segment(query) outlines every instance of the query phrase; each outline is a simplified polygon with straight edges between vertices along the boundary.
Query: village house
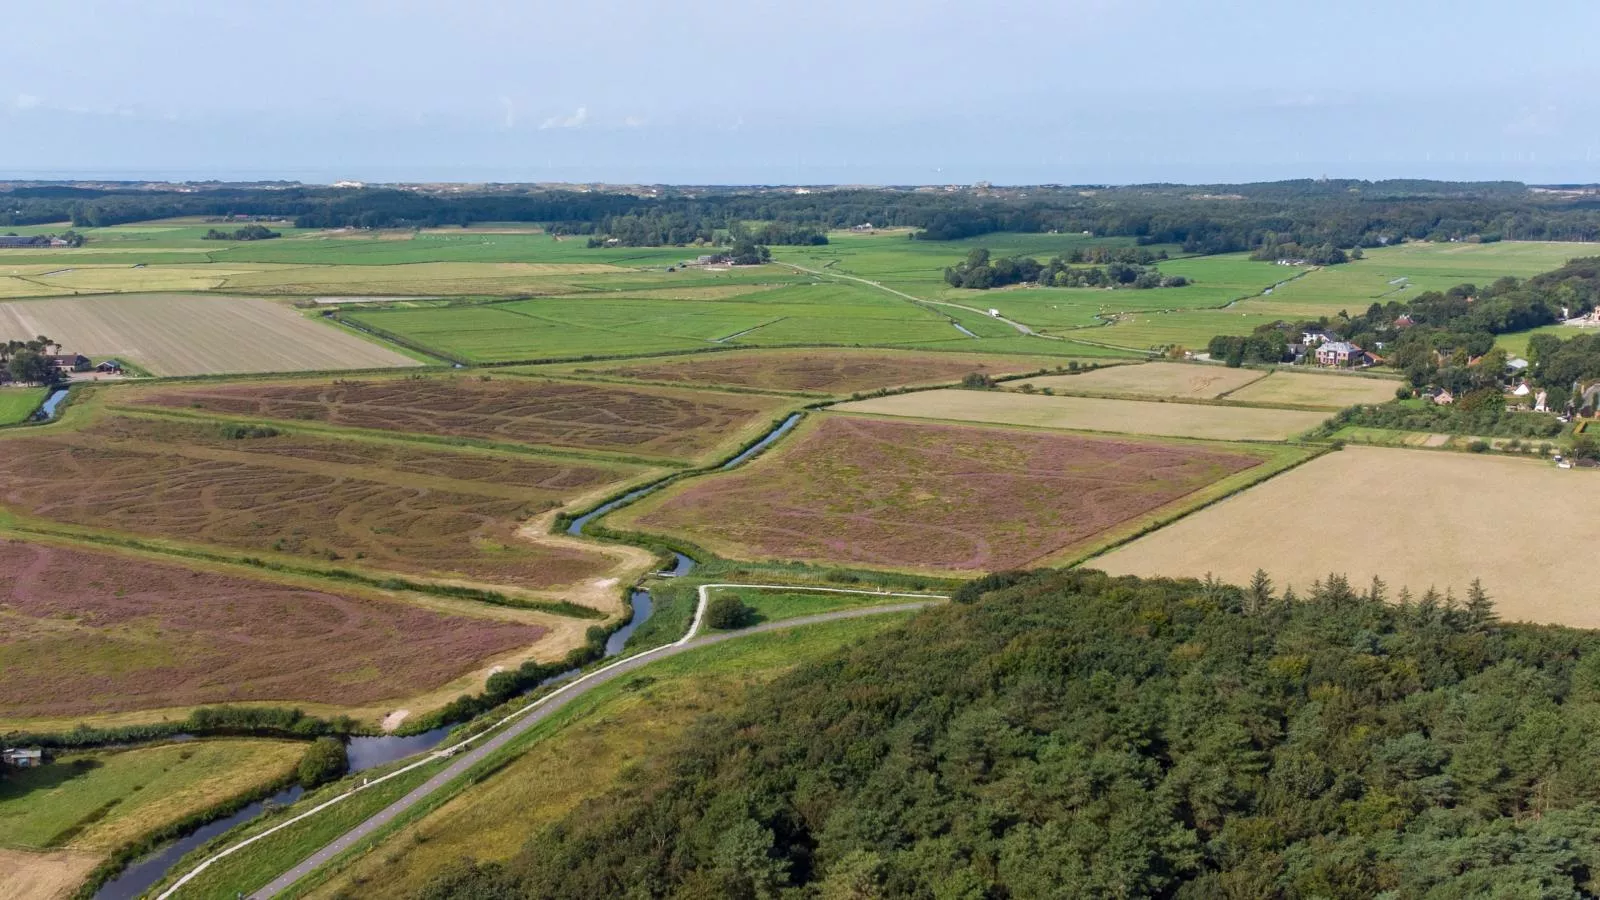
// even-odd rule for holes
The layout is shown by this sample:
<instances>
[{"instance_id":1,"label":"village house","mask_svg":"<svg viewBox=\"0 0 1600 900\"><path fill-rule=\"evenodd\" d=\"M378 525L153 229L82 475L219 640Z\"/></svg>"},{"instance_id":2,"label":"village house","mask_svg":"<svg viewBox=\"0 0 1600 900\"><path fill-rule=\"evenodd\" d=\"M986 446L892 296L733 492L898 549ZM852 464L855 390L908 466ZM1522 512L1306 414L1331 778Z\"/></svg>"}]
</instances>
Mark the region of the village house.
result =
<instances>
[{"instance_id":1,"label":"village house","mask_svg":"<svg viewBox=\"0 0 1600 900\"><path fill-rule=\"evenodd\" d=\"M1509 377L1517 377L1525 375L1530 363L1525 359L1518 357L1508 359L1505 365L1505 374Z\"/></svg>"},{"instance_id":2,"label":"village house","mask_svg":"<svg viewBox=\"0 0 1600 900\"><path fill-rule=\"evenodd\" d=\"M1413 326L1415 323L1412 317L1407 314L1402 314L1395 319L1394 326L1398 329L1403 329Z\"/></svg>"},{"instance_id":3,"label":"village house","mask_svg":"<svg viewBox=\"0 0 1600 900\"><path fill-rule=\"evenodd\" d=\"M1437 405L1447 405L1452 404L1454 399L1452 393L1442 388L1431 394L1431 401Z\"/></svg>"},{"instance_id":4,"label":"village house","mask_svg":"<svg viewBox=\"0 0 1600 900\"><path fill-rule=\"evenodd\" d=\"M17 768L31 768L40 766L43 762L43 750L37 749L7 748L0 752L0 763Z\"/></svg>"},{"instance_id":5,"label":"village house","mask_svg":"<svg viewBox=\"0 0 1600 900\"><path fill-rule=\"evenodd\" d=\"M59 354L45 357L57 371L66 374L77 372L88 371L92 366L92 362L88 357L81 354L71 353L67 354Z\"/></svg>"},{"instance_id":6,"label":"village house","mask_svg":"<svg viewBox=\"0 0 1600 900\"><path fill-rule=\"evenodd\" d=\"M1318 365L1329 367L1352 367L1365 365L1367 361L1366 354L1359 346L1343 341L1327 341L1317 347L1315 354Z\"/></svg>"},{"instance_id":7,"label":"village house","mask_svg":"<svg viewBox=\"0 0 1600 900\"><path fill-rule=\"evenodd\" d=\"M1336 339L1336 336L1329 332L1325 329L1318 326L1313 326L1306 329L1302 334L1302 343L1308 347L1315 347L1320 345L1325 342Z\"/></svg>"}]
</instances>

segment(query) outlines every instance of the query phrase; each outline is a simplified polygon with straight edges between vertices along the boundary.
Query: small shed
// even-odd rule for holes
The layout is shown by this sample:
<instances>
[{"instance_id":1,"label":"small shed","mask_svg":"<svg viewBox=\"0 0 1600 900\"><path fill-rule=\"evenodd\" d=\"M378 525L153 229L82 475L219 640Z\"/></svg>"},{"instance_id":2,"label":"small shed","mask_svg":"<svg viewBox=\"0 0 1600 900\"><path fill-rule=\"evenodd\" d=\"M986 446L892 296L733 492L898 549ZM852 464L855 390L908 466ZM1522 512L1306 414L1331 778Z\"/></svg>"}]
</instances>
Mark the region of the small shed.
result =
<instances>
[{"instance_id":1,"label":"small shed","mask_svg":"<svg viewBox=\"0 0 1600 900\"><path fill-rule=\"evenodd\" d=\"M37 749L7 748L0 752L0 762L18 768L31 768L40 766L43 762L43 750Z\"/></svg>"},{"instance_id":2,"label":"small shed","mask_svg":"<svg viewBox=\"0 0 1600 900\"><path fill-rule=\"evenodd\" d=\"M103 361L95 366L95 371L102 373L120 374L123 370L123 366L119 360L113 358Z\"/></svg>"}]
</instances>

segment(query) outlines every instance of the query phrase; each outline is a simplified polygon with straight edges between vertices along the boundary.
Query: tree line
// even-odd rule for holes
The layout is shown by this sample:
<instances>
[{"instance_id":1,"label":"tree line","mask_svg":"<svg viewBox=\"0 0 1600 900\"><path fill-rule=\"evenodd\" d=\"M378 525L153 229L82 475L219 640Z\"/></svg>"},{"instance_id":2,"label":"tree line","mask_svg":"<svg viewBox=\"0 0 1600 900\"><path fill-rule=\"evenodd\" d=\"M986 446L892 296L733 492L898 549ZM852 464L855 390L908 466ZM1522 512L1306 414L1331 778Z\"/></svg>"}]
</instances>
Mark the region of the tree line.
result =
<instances>
[{"instance_id":1,"label":"tree line","mask_svg":"<svg viewBox=\"0 0 1600 900\"><path fill-rule=\"evenodd\" d=\"M1594 897L1600 884L1600 635L1590 631L1498 623L1488 595L1475 582L1464 596L1396 591L1376 579L1360 589L1341 576L1281 589L1263 572L1246 585L1111 577L1082 570L998 575L900 626L751 691L737 708L709 714L671 745L661 763L648 765L541 831L506 863L457 862L412 896L418 898L629 897L1178 897L1326 898L1499 896Z\"/></svg>"},{"instance_id":2,"label":"tree line","mask_svg":"<svg viewBox=\"0 0 1600 900\"><path fill-rule=\"evenodd\" d=\"M281 233L258 224L250 224L231 231L227 231L214 228L210 229L203 235L202 239L207 240L239 241L265 240L281 237Z\"/></svg>"},{"instance_id":3,"label":"tree line","mask_svg":"<svg viewBox=\"0 0 1600 900\"><path fill-rule=\"evenodd\" d=\"M1021 256L992 258L989 249L979 248L970 252L964 261L944 270L944 280L954 288L983 289L1026 283L1057 287L1090 287L1148 289L1186 286L1189 282L1186 277L1164 275L1156 268L1129 262L1113 261L1104 266L1073 265L1067 258L1058 256L1043 264L1033 258Z\"/></svg>"},{"instance_id":4,"label":"tree line","mask_svg":"<svg viewBox=\"0 0 1600 900\"><path fill-rule=\"evenodd\" d=\"M664 187L641 193L500 186L448 193L383 187L339 189L301 185L195 185L181 190L86 188L32 184L1 192L0 226L71 220L76 227L102 226L163 217L248 215L287 217L303 228L435 227L489 221L536 222L573 234L605 234L607 220L677 216L678 235L723 228L736 221L762 221L819 232L871 222L878 227L911 227L920 240L951 240L1000 231L1081 233L1135 238L1145 244L1178 244L1191 253L1251 251L1294 244L1303 259L1319 255L1324 247L1348 251L1411 240L1600 240L1600 211L1591 202L1532 192L1520 184L1404 181L1303 180L1246 185L1043 186L930 191L907 188L817 190L806 193L759 187ZM674 226L624 222L612 237L636 241L636 230Z\"/></svg>"}]
</instances>

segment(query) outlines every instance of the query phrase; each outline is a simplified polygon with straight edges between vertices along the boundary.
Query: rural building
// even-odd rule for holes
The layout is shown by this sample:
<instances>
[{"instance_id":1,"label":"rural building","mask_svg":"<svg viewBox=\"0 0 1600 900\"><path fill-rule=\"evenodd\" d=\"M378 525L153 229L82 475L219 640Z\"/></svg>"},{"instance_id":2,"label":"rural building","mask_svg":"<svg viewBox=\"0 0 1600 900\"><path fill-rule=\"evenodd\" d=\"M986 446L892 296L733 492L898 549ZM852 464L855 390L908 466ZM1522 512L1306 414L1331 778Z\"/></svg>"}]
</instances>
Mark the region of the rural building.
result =
<instances>
[{"instance_id":1,"label":"rural building","mask_svg":"<svg viewBox=\"0 0 1600 900\"><path fill-rule=\"evenodd\" d=\"M865 222L851 227L851 231L859 233L871 233L874 229L873 223Z\"/></svg>"},{"instance_id":2,"label":"rural building","mask_svg":"<svg viewBox=\"0 0 1600 900\"><path fill-rule=\"evenodd\" d=\"M91 368L92 362L89 358L81 354L59 354L46 357L52 366L60 372L66 373L86 371Z\"/></svg>"},{"instance_id":3,"label":"rural building","mask_svg":"<svg viewBox=\"0 0 1600 900\"><path fill-rule=\"evenodd\" d=\"M1432 402L1437 405L1448 405L1453 403L1453 396L1448 390L1440 389L1431 396Z\"/></svg>"},{"instance_id":4,"label":"rural building","mask_svg":"<svg viewBox=\"0 0 1600 900\"><path fill-rule=\"evenodd\" d=\"M1326 341L1317 347L1315 354L1318 365L1329 367L1349 367L1365 365L1367 361L1365 352L1359 346L1343 341Z\"/></svg>"},{"instance_id":5,"label":"rural building","mask_svg":"<svg viewBox=\"0 0 1600 900\"><path fill-rule=\"evenodd\" d=\"M1305 330L1302 335L1302 343L1309 347L1315 347L1329 340L1333 340L1337 337L1321 327L1312 327Z\"/></svg>"},{"instance_id":6,"label":"rural building","mask_svg":"<svg viewBox=\"0 0 1600 900\"><path fill-rule=\"evenodd\" d=\"M7 765L18 768L30 768L40 766L43 762L43 751L39 749L27 749L11 748L0 751L0 761Z\"/></svg>"},{"instance_id":7,"label":"rural building","mask_svg":"<svg viewBox=\"0 0 1600 900\"><path fill-rule=\"evenodd\" d=\"M1394 322L1394 327L1401 329L1413 326L1416 322L1407 314L1401 314Z\"/></svg>"},{"instance_id":8,"label":"rural building","mask_svg":"<svg viewBox=\"0 0 1600 900\"><path fill-rule=\"evenodd\" d=\"M1523 375L1529 367L1530 363L1525 359L1519 357L1515 357L1507 360L1505 374L1512 377Z\"/></svg>"},{"instance_id":9,"label":"rural building","mask_svg":"<svg viewBox=\"0 0 1600 900\"><path fill-rule=\"evenodd\" d=\"M32 236L0 235L0 248L23 248L43 246L52 246L51 239L41 235ZM61 245L65 245L64 240Z\"/></svg>"},{"instance_id":10,"label":"rural building","mask_svg":"<svg viewBox=\"0 0 1600 900\"><path fill-rule=\"evenodd\" d=\"M94 367L95 372L114 374L121 374L124 368L118 359L109 359L100 363Z\"/></svg>"}]
</instances>

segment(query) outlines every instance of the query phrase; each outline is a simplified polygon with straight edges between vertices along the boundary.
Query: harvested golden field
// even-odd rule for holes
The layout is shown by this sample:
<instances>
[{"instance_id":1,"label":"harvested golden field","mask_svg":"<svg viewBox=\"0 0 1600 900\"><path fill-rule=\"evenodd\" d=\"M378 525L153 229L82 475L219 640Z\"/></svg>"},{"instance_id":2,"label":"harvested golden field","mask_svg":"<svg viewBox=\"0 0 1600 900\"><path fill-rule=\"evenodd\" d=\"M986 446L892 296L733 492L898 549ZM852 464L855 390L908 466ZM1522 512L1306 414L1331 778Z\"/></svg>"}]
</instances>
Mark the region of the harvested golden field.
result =
<instances>
[{"instance_id":1,"label":"harvested golden field","mask_svg":"<svg viewBox=\"0 0 1600 900\"><path fill-rule=\"evenodd\" d=\"M1600 472L1558 469L1546 462L1427 451L1351 447L1322 457L1086 563L1116 574L1195 576L1209 572L1228 582L1245 585L1257 568L1268 570L1280 588L1290 582L1301 588L1333 571L1363 585L1374 574L1386 580L1393 593L1405 585L1418 595L1431 586L1462 596L1473 577L1481 578L1504 619L1600 628L1600 600L1585 577L1574 577L1573 554L1600 541ZM1560 523L1560 538L1550 538L1551 522Z\"/></svg>"},{"instance_id":2,"label":"harvested golden field","mask_svg":"<svg viewBox=\"0 0 1600 900\"><path fill-rule=\"evenodd\" d=\"M1008 392L945 389L855 401L832 407L839 411L950 420L1133 434L1225 440L1284 441L1314 428L1327 418L1327 414L1316 412L1097 398L1030 395Z\"/></svg>"},{"instance_id":3,"label":"harvested golden field","mask_svg":"<svg viewBox=\"0 0 1600 900\"><path fill-rule=\"evenodd\" d=\"M451 614L374 596L328 593L257 578L223 574L116 553L13 541L0 542L0 569L13 576L0 587L0 671L31 674L29 678L0 678L0 722L63 718L242 701L312 702L342 706L361 705L428 692L475 670L483 661L531 646L546 634L546 628L519 619L520 613L489 608L483 615Z\"/></svg>"},{"instance_id":4,"label":"harvested golden field","mask_svg":"<svg viewBox=\"0 0 1600 900\"><path fill-rule=\"evenodd\" d=\"M0 302L0 339L29 339L41 333L61 342L65 350L95 357L118 357L135 363L159 376L364 369L415 366L416 360L338 328L309 319L286 307L267 300L240 297L153 294Z\"/></svg>"},{"instance_id":5,"label":"harvested golden field","mask_svg":"<svg viewBox=\"0 0 1600 900\"><path fill-rule=\"evenodd\" d=\"M1212 399L1263 378L1264 372L1213 365L1155 362L1138 365L1124 365L1072 375L1056 375L1033 378L1015 385L1029 384L1038 389L1050 388L1058 393L1122 396L1139 398Z\"/></svg>"},{"instance_id":6,"label":"harvested golden field","mask_svg":"<svg viewBox=\"0 0 1600 900\"><path fill-rule=\"evenodd\" d=\"M55 851L41 852L0 848L0 900L66 900L102 860L101 854L83 851Z\"/></svg>"},{"instance_id":7,"label":"harvested golden field","mask_svg":"<svg viewBox=\"0 0 1600 900\"><path fill-rule=\"evenodd\" d=\"M12 511L48 521L129 534L208 543L250 553L275 553L320 565L333 562L366 570L471 579L538 589L572 584L608 573L617 555L599 547L582 548L555 541L530 540L520 533L526 520L557 507L569 490L605 487L624 469L535 459L495 464L475 455L430 448L418 455L382 444L369 449L360 441L319 440L298 435L222 439L222 425L178 424L109 416L82 430L39 430L7 439L0 454L0 502Z\"/></svg>"},{"instance_id":8,"label":"harvested golden field","mask_svg":"<svg viewBox=\"0 0 1600 900\"><path fill-rule=\"evenodd\" d=\"M326 382L306 381L161 388L137 395L141 402L176 408L272 419L314 421L350 427L640 454L693 461L758 434L793 401L773 397L506 377L439 377Z\"/></svg>"},{"instance_id":9,"label":"harvested golden field","mask_svg":"<svg viewBox=\"0 0 1600 900\"><path fill-rule=\"evenodd\" d=\"M1016 357L970 354L820 349L799 350L738 351L633 361L625 364L569 366L571 372L658 382L808 392L836 395L894 387L957 382L970 372L996 377L1063 366L1060 358Z\"/></svg>"},{"instance_id":10,"label":"harvested golden field","mask_svg":"<svg viewBox=\"0 0 1600 900\"><path fill-rule=\"evenodd\" d=\"M975 571L1021 567L1089 545L1122 527L1224 479L1266 463L1273 451L976 427L826 415L805 425L778 450L730 472L686 481L614 514L618 525L683 537L735 558L799 559L929 571Z\"/></svg>"},{"instance_id":11,"label":"harvested golden field","mask_svg":"<svg viewBox=\"0 0 1600 900\"><path fill-rule=\"evenodd\" d=\"M1269 405L1310 406L1335 410L1358 404L1378 404L1393 400L1396 388L1405 383L1399 380L1347 375L1321 374L1277 370L1267 376L1229 394L1227 399Z\"/></svg>"}]
</instances>

